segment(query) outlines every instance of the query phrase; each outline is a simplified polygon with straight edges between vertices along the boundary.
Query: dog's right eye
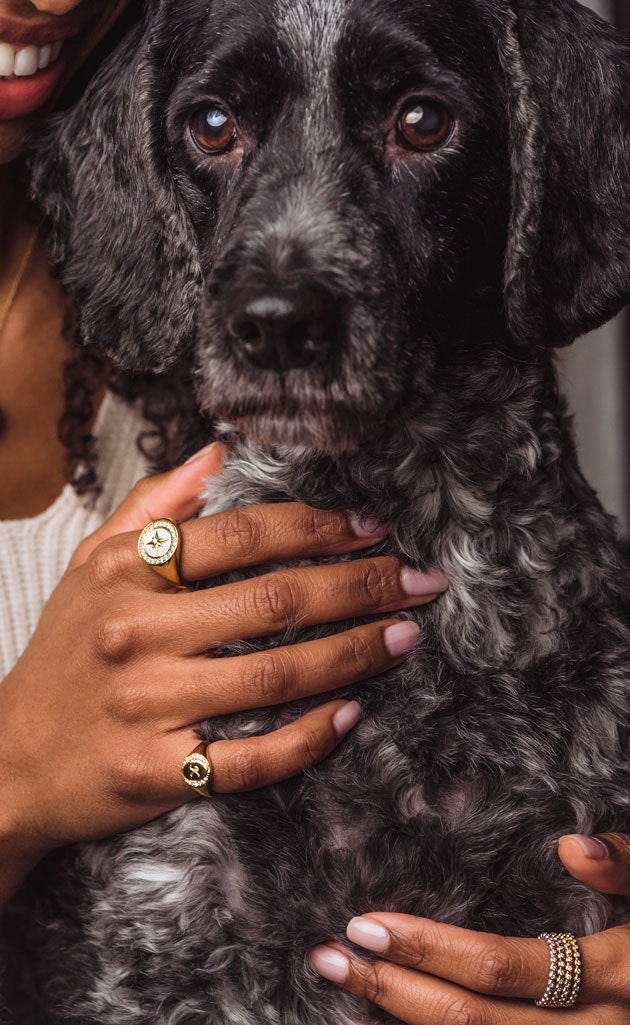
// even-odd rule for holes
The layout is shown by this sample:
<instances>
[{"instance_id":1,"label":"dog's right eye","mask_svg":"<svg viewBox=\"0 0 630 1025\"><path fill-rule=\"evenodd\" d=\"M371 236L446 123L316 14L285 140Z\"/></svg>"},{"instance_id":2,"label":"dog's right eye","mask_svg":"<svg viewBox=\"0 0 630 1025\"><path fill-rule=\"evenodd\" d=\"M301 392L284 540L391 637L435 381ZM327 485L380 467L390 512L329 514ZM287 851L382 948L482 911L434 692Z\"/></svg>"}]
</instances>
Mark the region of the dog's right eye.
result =
<instances>
[{"instance_id":1,"label":"dog's right eye","mask_svg":"<svg viewBox=\"0 0 630 1025\"><path fill-rule=\"evenodd\" d=\"M398 122L398 137L401 144L408 149L426 152L437 149L445 144L451 137L454 127L454 119L448 108L441 102L428 99L415 102L405 108Z\"/></svg>"},{"instance_id":2,"label":"dog's right eye","mask_svg":"<svg viewBox=\"0 0 630 1025\"><path fill-rule=\"evenodd\" d=\"M194 142L203 153L217 155L226 152L233 144L236 138L236 125L233 119L224 111L219 108L205 108L196 112L190 120L190 131Z\"/></svg>"}]
</instances>

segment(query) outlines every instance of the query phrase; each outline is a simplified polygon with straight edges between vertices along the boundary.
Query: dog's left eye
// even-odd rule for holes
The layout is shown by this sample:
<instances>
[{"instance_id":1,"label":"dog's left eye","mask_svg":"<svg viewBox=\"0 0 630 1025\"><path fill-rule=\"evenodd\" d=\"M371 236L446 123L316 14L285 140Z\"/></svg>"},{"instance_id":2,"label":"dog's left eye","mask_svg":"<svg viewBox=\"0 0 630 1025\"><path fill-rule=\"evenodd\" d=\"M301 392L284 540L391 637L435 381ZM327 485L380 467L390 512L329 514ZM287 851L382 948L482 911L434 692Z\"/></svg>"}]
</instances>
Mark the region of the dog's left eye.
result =
<instances>
[{"instance_id":1,"label":"dog's left eye","mask_svg":"<svg viewBox=\"0 0 630 1025\"><path fill-rule=\"evenodd\" d=\"M226 152L232 145L236 138L236 125L233 119L224 111L219 108L205 108L196 112L190 120L190 131L196 145L206 154L220 154Z\"/></svg>"},{"instance_id":2,"label":"dog's left eye","mask_svg":"<svg viewBox=\"0 0 630 1025\"><path fill-rule=\"evenodd\" d=\"M454 125L454 119L448 108L442 103L432 100L415 102L404 110L398 122L398 129L399 141L407 148L423 151L428 151L436 149L445 144L451 137Z\"/></svg>"}]
</instances>

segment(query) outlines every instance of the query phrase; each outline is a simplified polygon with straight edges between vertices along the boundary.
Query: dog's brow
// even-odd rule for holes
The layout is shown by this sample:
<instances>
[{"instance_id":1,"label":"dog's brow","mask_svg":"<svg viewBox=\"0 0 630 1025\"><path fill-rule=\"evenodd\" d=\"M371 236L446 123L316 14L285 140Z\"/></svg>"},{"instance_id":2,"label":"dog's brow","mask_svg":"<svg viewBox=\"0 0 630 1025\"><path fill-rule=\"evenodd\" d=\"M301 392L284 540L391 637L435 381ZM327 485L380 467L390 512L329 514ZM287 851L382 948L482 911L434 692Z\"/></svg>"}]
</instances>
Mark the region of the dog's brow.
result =
<instances>
[{"instance_id":1,"label":"dog's brow","mask_svg":"<svg viewBox=\"0 0 630 1025\"><path fill-rule=\"evenodd\" d=\"M348 5L347 0L289 0L277 0L275 7L275 18L280 36L284 38L293 52L301 57L305 69L309 77L316 80L327 76L331 70L346 21Z\"/></svg>"}]
</instances>

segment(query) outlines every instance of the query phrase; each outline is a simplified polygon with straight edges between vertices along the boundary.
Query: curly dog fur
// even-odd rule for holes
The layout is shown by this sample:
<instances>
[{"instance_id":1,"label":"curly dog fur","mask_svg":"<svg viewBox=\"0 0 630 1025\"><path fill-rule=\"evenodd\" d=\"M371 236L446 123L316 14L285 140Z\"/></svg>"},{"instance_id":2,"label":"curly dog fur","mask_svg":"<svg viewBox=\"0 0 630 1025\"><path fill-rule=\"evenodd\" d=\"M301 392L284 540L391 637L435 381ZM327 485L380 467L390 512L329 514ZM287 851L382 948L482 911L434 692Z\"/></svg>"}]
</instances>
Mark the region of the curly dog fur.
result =
<instances>
[{"instance_id":1,"label":"curly dog fur","mask_svg":"<svg viewBox=\"0 0 630 1025\"><path fill-rule=\"evenodd\" d=\"M390 534L380 549L418 567L440 566L450 578L450 590L432 606L407 615L422 623L422 642L401 668L357 688L364 720L334 755L307 775L258 793L195 803L127 836L67 853L45 866L13 915L22 938L7 985L8 1003L25 1008L24 963L37 992L19 1020L109 1025L364 1025L390 1018L316 978L305 963L312 944L342 935L349 917L374 909L394 909L497 932L535 935L545 927L588 933L612 923L619 905L566 876L554 843L564 833L630 828L630 583L614 527L580 473L564 408L556 387L552 351L617 313L630 296L630 54L613 30L572 0L276 0L261 6L250 0L152 0L145 21L109 62L76 108L56 120L37 154L34 189L53 221L54 254L81 307L83 331L126 367L164 371L195 351L199 396L231 449L226 470L208 493L208 510L289 498L386 522ZM266 295L311 289L328 298L333 325L309 365L255 367L229 322L245 291ZM452 135L430 153L406 150L391 128L408 98L446 102L456 121ZM238 140L218 157L202 153L190 137L191 117L214 104L235 117ZM258 733L296 717L295 705L204 723L207 738ZM323 634L293 630L292 639Z\"/></svg>"}]
</instances>

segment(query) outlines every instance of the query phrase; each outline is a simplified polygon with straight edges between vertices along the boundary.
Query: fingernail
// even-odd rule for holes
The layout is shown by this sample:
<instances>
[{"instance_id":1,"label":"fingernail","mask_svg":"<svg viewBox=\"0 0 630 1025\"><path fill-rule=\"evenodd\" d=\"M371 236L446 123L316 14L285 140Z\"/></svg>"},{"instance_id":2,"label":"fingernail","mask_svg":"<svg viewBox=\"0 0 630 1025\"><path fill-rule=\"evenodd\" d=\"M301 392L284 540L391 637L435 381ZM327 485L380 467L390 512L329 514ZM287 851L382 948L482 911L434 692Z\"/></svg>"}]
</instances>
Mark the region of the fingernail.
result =
<instances>
[{"instance_id":1,"label":"fingernail","mask_svg":"<svg viewBox=\"0 0 630 1025\"><path fill-rule=\"evenodd\" d=\"M210 453L214 449L215 449L218 443L214 442L194 454L182 465L187 466L197 461L202 459Z\"/></svg>"},{"instance_id":2,"label":"fingernail","mask_svg":"<svg viewBox=\"0 0 630 1025\"><path fill-rule=\"evenodd\" d=\"M348 924L346 931L348 938L353 942L371 951L378 953L385 953L389 945L389 933L383 926L368 918L353 918Z\"/></svg>"},{"instance_id":3,"label":"fingernail","mask_svg":"<svg viewBox=\"0 0 630 1025\"><path fill-rule=\"evenodd\" d=\"M387 532L383 525L372 519L361 519L355 514L350 514L350 525L355 535L359 538L380 538L385 536Z\"/></svg>"},{"instance_id":4,"label":"fingernail","mask_svg":"<svg viewBox=\"0 0 630 1025\"><path fill-rule=\"evenodd\" d=\"M333 718L332 723L335 731L339 737L343 737L360 721L362 714L362 706L357 702L351 701L337 711Z\"/></svg>"},{"instance_id":5,"label":"fingernail","mask_svg":"<svg viewBox=\"0 0 630 1025\"><path fill-rule=\"evenodd\" d=\"M325 978L338 984L343 984L348 976L350 965L349 959L344 955L335 949L325 946L320 946L313 949L311 953L311 964L315 971Z\"/></svg>"},{"instance_id":6,"label":"fingernail","mask_svg":"<svg viewBox=\"0 0 630 1025\"><path fill-rule=\"evenodd\" d=\"M605 843L597 838L579 834L561 836L559 843L568 840L574 841L581 849L584 855L589 859L599 861L606 860L611 857L611 853Z\"/></svg>"},{"instance_id":7,"label":"fingernail","mask_svg":"<svg viewBox=\"0 0 630 1025\"><path fill-rule=\"evenodd\" d=\"M383 635L385 646L391 657L398 657L408 653L416 644L420 636L420 627L416 623L408 621L403 621L386 628Z\"/></svg>"},{"instance_id":8,"label":"fingernail","mask_svg":"<svg viewBox=\"0 0 630 1025\"><path fill-rule=\"evenodd\" d=\"M448 580L441 572L437 571L426 573L406 567L402 569L401 580L405 593L411 597L427 596L428 595L441 593L447 589L448 585Z\"/></svg>"}]
</instances>

